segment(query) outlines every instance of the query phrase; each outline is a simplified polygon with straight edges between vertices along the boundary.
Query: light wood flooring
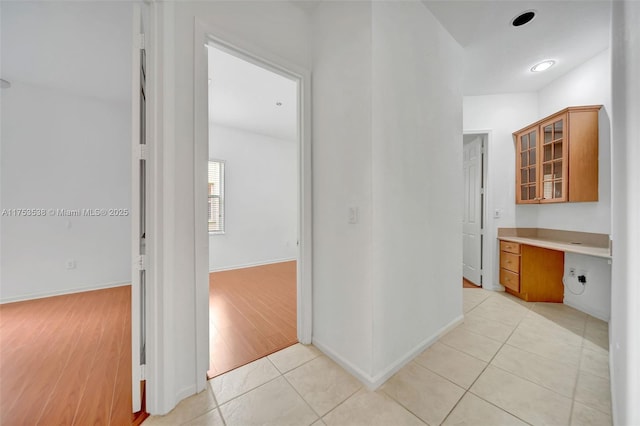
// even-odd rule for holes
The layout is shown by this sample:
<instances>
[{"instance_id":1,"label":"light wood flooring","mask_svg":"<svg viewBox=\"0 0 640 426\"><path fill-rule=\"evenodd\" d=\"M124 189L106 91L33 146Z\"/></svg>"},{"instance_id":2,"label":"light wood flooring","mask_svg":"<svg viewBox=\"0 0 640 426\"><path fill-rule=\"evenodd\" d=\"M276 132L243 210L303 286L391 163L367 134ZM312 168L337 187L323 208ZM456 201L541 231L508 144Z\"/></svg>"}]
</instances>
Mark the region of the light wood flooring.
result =
<instances>
[{"instance_id":1,"label":"light wood flooring","mask_svg":"<svg viewBox=\"0 0 640 426\"><path fill-rule=\"evenodd\" d=\"M210 364L209 377L214 377L289 346L297 343L296 268L296 261L290 261L255 267L210 273Z\"/></svg>"},{"instance_id":2,"label":"light wood flooring","mask_svg":"<svg viewBox=\"0 0 640 426\"><path fill-rule=\"evenodd\" d=\"M477 285L476 285L471 282L465 278L462 279L463 288L473 288L478 289L482 287Z\"/></svg>"},{"instance_id":3,"label":"light wood flooring","mask_svg":"<svg viewBox=\"0 0 640 426\"><path fill-rule=\"evenodd\" d=\"M131 414L131 286L123 286L104 290L92 291L0 305L0 425L94 425L129 425L145 417Z\"/></svg>"}]
</instances>

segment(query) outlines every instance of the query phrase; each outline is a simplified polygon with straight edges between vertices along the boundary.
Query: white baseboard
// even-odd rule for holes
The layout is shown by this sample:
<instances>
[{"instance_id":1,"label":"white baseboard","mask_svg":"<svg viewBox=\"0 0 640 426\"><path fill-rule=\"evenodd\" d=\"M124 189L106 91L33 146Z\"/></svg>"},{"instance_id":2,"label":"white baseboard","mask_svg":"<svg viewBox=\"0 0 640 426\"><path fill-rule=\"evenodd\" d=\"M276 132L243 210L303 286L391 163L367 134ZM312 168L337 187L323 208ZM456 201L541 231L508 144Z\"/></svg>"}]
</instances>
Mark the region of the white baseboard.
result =
<instances>
[{"instance_id":1,"label":"white baseboard","mask_svg":"<svg viewBox=\"0 0 640 426\"><path fill-rule=\"evenodd\" d=\"M456 318L440 329L435 333L417 345L410 351L406 354L398 359L383 371L372 378L371 382L371 386L367 386L370 390L374 390L378 388L383 384L391 377L426 349L432 345L443 336L456 327L464 321L464 316L461 315Z\"/></svg>"},{"instance_id":2,"label":"white baseboard","mask_svg":"<svg viewBox=\"0 0 640 426\"><path fill-rule=\"evenodd\" d=\"M610 317L610 313L597 309L569 299L569 300L565 297L563 301L564 304L585 313L602 320L609 323Z\"/></svg>"},{"instance_id":3,"label":"white baseboard","mask_svg":"<svg viewBox=\"0 0 640 426\"><path fill-rule=\"evenodd\" d=\"M241 264L219 267L209 268L209 272L218 272L246 268L266 265L287 262L291 261L295 261L298 259L295 257L293 258L278 259L272 260L263 261Z\"/></svg>"},{"instance_id":4,"label":"white baseboard","mask_svg":"<svg viewBox=\"0 0 640 426\"><path fill-rule=\"evenodd\" d=\"M114 282L84 287L78 287L48 292L41 292L5 298L0 298L0 304L10 303L31 300L63 295L78 293L82 292L99 290L123 286L127 285L131 285L131 281L120 281L118 282Z\"/></svg>"},{"instance_id":5,"label":"white baseboard","mask_svg":"<svg viewBox=\"0 0 640 426\"><path fill-rule=\"evenodd\" d=\"M328 357L335 362L352 375L362 382L365 386L369 387L369 385L372 381L370 375L354 365L349 361L345 359L341 356L337 354L334 350L320 341L313 337L312 340L312 344Z\"/></svg>"},{"instance_id":6,"label":"white baseboard","mask_svg":"<svg viewBox=\"0 0 640 426\"><path fill-rule=\"evenodd\" d=\"M378 388L383 384L391 377L417 356L443 336L464 321L464 316L460 315L428 338L424 340L403 356L398 359L378 374L372 376L363 371L339 355L327 345L319 341L315 337L313 340L313 345L355 377L359 379L369 390L374 390Z\"/></svg>"}]
</instances>

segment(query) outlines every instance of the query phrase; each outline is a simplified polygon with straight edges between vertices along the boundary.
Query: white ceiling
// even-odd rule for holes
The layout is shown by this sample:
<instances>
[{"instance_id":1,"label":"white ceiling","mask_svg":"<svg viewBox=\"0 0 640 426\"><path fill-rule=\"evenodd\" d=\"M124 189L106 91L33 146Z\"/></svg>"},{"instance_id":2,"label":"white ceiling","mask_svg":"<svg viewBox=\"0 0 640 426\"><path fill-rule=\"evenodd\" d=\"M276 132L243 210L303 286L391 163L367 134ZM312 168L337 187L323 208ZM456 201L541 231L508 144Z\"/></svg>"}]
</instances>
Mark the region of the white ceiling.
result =
<instances>
[{"instance_id":1,"label":"white ceiling","mask_svg":"<svg viewBox=\"0 0 640 426\"><path fill-rule=\"evenodd\" d=\"M584 0L560 1L556 0L536 1L521 0L469 1L450 0L446 1L422 0L425 4L448 31L464 47L465 61L464 95L476 95L536 91L607 48L610 40L610 1ZM511 27L511 21L517 15L531 8L537 12L533 21L521 27ZM555 66L543 73L532 73L529 68L545 59L556 60Z\"/></svg>"},{"instance_id":2,"label":"white ceiling","mask_svg":"<svg viewBox=\"0 0 640 426\"><path fill-rule=\"evenodd\" d=\"M284 140L293 141L297 140L297 82L243 60L216 48L209 47L209 118L211 123L265 135ZM277 106L278 101L283 105Z\"/></svg>"}]
</instances>

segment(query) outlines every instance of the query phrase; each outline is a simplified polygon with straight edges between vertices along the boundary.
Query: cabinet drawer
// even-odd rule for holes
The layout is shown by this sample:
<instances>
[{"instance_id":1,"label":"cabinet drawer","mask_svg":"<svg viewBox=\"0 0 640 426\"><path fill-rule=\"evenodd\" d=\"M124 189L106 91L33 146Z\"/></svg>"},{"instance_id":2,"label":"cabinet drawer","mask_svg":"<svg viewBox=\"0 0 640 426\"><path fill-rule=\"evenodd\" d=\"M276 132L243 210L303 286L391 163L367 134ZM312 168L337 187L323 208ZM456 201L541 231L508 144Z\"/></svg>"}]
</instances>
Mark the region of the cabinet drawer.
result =
<instances>
[{"instance_id":1,"label":"cabinet drawer","mask_svg":"<svg viewBox=\"0 0 640 426\"><path fill-rule=\"evenodd\" d=\"M504 241L500 241L500 250L503 251L516 254L520 254L520 245L521 244L512 242Z\"/></svg>"},{"instance_id":2,"label":"cabinet drawer","mask_svg":"<svg viewBox=\"0 0 640 426\"><path fill-rule=\"evenodd\" d=\"M515 273L520 273L520 256L515 254L504 252L500 252L500 267L506 269Z\"/></svg>"},{"instance_id":3,"label":"cabinet drawer","mask_svg":"<svg viewBox=\"0 0 640 426\"><path fill-rule=\"evenodd\" d=\"M516 292L520 292L520 276L517 274L508 270L501 268L500 271L500 284Z\"/></svg>"}]
</instances>

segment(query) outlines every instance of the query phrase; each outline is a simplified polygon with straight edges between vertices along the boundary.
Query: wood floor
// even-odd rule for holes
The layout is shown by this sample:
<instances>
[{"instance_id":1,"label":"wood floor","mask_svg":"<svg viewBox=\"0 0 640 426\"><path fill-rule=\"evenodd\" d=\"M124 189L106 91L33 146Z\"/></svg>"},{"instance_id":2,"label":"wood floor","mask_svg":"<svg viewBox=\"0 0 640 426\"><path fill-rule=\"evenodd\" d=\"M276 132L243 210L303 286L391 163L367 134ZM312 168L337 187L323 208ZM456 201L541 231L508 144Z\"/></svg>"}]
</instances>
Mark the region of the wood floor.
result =
<instances>
[{"instance_id":1,"label":"wood floor","mask_svg":"<svg viewBox=\"0 0 640 426\"><path fill-rule=\"evenodd\" d=\"M5 425L129 425L136 420L131 412L131 286L113 288L0 305L0 424Z\"/></svg>"},{"instance_id":2,"label":"wood floor","mask_svg":"<svg viewBox=\"0 0 640 426\"><path fill-rule=\"evenodd\" d=\"M296 270L296 261L290 261L262 266L210 273L210 351L211 357L209 377L214 377L291 345L297 343Z\"/></svg>"},{"instance_id":3,"label":"wood floor","mask_svg":"<svg viewBox=\"0 0 640 426\"><path fill-rule=\"evenodd\" d=\"M463 278L462 282L463 286L463 288L474 288L478 289L481 288L481 287L474 284L468 280L464 278Z\"/></svg>"}]
</instances>

